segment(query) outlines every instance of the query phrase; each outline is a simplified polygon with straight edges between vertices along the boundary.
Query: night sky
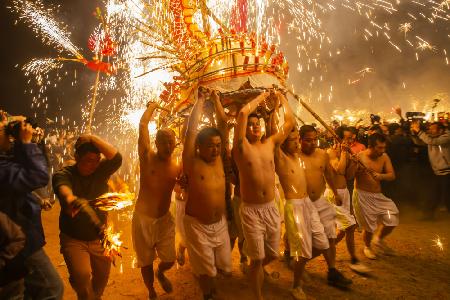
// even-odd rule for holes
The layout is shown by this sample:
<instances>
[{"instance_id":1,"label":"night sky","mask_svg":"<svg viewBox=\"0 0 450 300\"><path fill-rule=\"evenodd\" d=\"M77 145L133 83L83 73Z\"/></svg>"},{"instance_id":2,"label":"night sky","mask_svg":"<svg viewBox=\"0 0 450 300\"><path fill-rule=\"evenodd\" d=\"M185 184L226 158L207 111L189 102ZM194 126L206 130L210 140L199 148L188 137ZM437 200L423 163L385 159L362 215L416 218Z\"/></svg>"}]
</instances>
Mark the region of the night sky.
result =
<instances>
[{"instance_id":1,"label":"night sky","mask_svg":"<svg viewBox=\"0 0 450 300\"><path fill-rule=\"evenodd\" d=\"M325 28L333 40L334 46L338 46L343 53L338 60L327 61L327 75L324 84L316 86L313 94L326 93L331 81L333 83L334 95L331 104L326 101L312 104L319 112L329 116L333 109L366 109L370 111L388 110L395 105L401 105L405 111L411 110L411 103L415 101L422 103L430 102L436 94L440 94L448 105L448 96L450 92L450 66L445 64L441 49L446 47L449 53L449 22L439 22L433 32L429 32L431 27L415 28L419 33L430 38L431 43L439 47L439 53L426 52L422 54L419 62L415 61L413 50L407 50L400 54L383 40L370 45L363 40L360 33L355 32L354 28L367 26L367 22L348 12L343 11L323 20ZM6 8L6 3L0 7L1 44L0 49L2 55L0 108L15 114L33 115L36 111L31 109L32 95L23 92L31 87L27 85L27 78L20 68L33 58L56 57L58 52L45 44L22 22L15 24L17 16ZM89 90L95 77L95 73L85 69L78 64L65 65L63 69L69 73L68 78L59 83L57 88L47 90L49 109L45 111L41 109L37 111L38 117L47 116L52 119L61 114L72 119L80 119L80 107L88 102ZM96 6L102 5L102 1L90 0L71 0L53 1L47 0L43 3L57 3L61 6L56 20L64 22L72 33L72 42L81 48L86 59L92 56L87 49L87 40L97 21L92 14ZM305 91L312 72L306 76L295 71L297 65L294 39L283 37L281 47L287 56L291 68L290 80L301 94ZM349 86L347 82L350 76L365 67L373 67L376 72L367 76L360 84ZM74 69L77 69L77 84L72 86ZM372 93L372 99L367 98L369 89ZM402 88L402 82L406 82L407 88Z\"/></svg>"},{"instance_id":2,"label":"night sky","mask_svg":"<svg viewBox=\"0 0 450 300\"><path fill-rule=\"evenodd\" d=\"M2 42L0 47L2 62L0 70L2 79L0 83L1 88L0 107L13 114L34 115L31 105L33 96L28 93L24 95L24 91L28 89L27 84L28 79L20 68L34 57L56 57L58 53L51 47L43 44L27 26L20 21L15 25L16 16L3 3L0 9L0 20L1 24L0 37ZM63 109L65 116L79 117L81 105L86 102L89 86L95 76L92 72L82 72L80 65L72 64L64 68L71 74L69 80L62 80L57 89L49 89L47 93L49 101L48 117L53 118L58 114L59 109ZM87 40L97 21L92 14L96 6L101 5L100 1L88 0L62 0L58 1L42 1L46 3L57 3L61 5L58 15L58 20L63 21L72 33L72 41L83 50L83 54L90 58L91 54L87 50ZM74 86L71 84L75 67L77 71L78 84ZM42 110L38 110L38 117L42 116Z\"/></svg>"}]
</instances>

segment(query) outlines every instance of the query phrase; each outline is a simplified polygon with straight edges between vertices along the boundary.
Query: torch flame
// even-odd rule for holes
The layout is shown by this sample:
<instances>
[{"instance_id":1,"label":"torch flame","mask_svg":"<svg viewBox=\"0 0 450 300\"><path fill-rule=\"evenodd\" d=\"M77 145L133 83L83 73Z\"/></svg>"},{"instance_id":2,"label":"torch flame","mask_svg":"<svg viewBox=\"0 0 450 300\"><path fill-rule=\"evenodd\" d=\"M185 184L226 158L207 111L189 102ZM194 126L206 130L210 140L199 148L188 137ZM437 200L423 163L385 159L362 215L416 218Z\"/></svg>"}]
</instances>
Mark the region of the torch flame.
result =
<instances>
[{"instance_id":1,"label":"torch flame","mask_svg":"<svg viewBox=\"0 0 450 300\"><path fill-rule=\"evenodd\" d=\"M101 210L105 211L120 210L129 206L133 205L133 200L135 197L135 193L123 193L109 192L111 193L106 193L97 198L94 205Z\"/></svg>"},{"instance_id":2,"label":"torch flame","mask_svg":"<svg viewBox=\"0 0 450 300\"><path fill-rule=\"evenodd\" d=\"M114 257L117 256L122 257L121 253L121 249L124 248L123 243L120 238L120 237L122 233L120 232L113 232L113 228L112 226L108 226L104 233L104 237L102 241L105 256L107 256L113 259L114 262Z\"/></svg>"}]
</instances>

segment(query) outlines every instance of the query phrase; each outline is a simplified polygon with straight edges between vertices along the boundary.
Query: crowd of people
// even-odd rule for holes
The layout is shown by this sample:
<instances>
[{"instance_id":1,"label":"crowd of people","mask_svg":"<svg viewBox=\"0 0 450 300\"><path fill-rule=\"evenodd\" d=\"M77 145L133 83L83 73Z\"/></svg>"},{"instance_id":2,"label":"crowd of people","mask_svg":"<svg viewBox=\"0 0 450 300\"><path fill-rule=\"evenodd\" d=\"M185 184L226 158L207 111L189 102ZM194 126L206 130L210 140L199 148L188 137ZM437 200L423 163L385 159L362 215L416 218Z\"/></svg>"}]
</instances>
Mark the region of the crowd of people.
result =
<instances>
[{"instance_id":1,"label":"crowd of people","mask_svg":"<svg viewBox=\"0 0 450 300\"><path fill-rule=\"evenodd\" d=\"M231 253L236 243L240 254L240 270L247 275L255 299L263 299L262 288L266 279L277 277L276 271L269 273L265 267L280 256L280 249L284 247L284 260L293 271L291 295L295 299L307 299L303 289L306 263L323 254L328 267L327 280L330 285L347 289L353 282L336 269L336 246L344 237L351 259L349 267L358 274L370 273L369 269L358 256L355 245L355 231L358 225L363 231L364 257L375 260L380 254L395 255L395 251L386 243L386 238L399 224L399 207L408 202L423 209L425 219L432 219L442 203L449 209L450 157L450 135L445 121L432 123L404 120L391 124L381 123L379 117L373 115L370 127L354 127L334 123L335 136L312 125L298 124L285 96L279 91L264 92L244 104L235 116L227 115L215 90L199 89L190 115L181 133L182 156L181 163L174 153L178 145L176 133L171 128L159 128L153 144L147 125L154 119L158 104L151 101L140 119L138 145L140 183L131 226L134 249L149 299L156 299L155 278L166 293L173 292L172 283L165 273L177 262L182 266L188 261L205 299L215 299L218 287L215 282L218 274L231 277L232 259ZM45 140L28 118L1 113L0 130L0 299L63 299L63 282L43 249L45 240L40 211L53 204L41 200L52 197L39 195L36 191L50 185L60 204L60 246L69 274L69 280L79 299L100 299L109 279L111 260L105 253L103 243L107 214L94 206L91 201L108 191L107 181L122 165L122 156L117 148L98 136L87 134L65 139L51 132ZM206 102L214 104L215 113L208 126L201 125ZM274 107L262 117L257 112L262 107ZM174 194L176 211L174 216L169 212ZM413 191L410 187L412 182L424 183ZM175 244L176 231L180 237L179 246ZM153 265L158 257L159 262L155 271Z\"/></svg>"}]
</instances>

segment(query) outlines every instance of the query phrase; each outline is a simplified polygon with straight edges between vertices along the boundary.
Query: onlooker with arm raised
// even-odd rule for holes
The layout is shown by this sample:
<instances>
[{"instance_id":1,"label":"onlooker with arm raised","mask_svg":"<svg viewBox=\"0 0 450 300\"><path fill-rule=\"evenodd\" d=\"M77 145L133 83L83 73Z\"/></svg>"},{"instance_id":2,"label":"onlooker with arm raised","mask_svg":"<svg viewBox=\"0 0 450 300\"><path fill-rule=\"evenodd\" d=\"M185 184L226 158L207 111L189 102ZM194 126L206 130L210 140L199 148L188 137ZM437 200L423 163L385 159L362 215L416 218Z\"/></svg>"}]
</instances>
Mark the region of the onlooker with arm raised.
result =
<instances>
[{"instance_id":1,"label":"onlooker with arm raised","mask_svg":"<svg viewBox=\"0 0 450 300\"><path fill-rule=\"evenodd\" d=\"M416 143L424 143L428 145L428 155L435 177L433 181L435 184L435 189L436 195L429 198L431 202L428 202L425 218L430 219L434 219L434 214L439 205L444 202L449 212L450 212L450 161L450 134L443 124L438 122L432 123L429 127L429 134L420 129L420 123L414 121L411 125L411 130L413 134L413 141Z\"/></svg>"}]
</instances>

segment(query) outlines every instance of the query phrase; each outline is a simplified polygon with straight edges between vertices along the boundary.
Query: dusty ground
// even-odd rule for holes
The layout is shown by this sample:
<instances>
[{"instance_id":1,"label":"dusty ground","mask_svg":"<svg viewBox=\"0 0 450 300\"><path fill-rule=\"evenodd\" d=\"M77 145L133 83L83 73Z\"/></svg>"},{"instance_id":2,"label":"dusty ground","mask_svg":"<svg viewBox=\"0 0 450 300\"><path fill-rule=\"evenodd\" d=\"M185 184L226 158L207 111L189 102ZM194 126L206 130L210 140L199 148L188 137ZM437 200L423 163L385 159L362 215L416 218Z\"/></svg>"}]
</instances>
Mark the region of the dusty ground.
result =
<instances>
[{"instance_id":1,"label":"dusty ground","mask_svg":"<svg viewBox=\"0 0 450 300\"><path fill-rule=\"evenodd\" d=\"M307 269L311 278L304 289L310 299L450 299L450 215L442 211L436 222L420 222L417 213L403 211L399 228L388 239L389 243L398 252L396 257L381 257L375 261L362 260L373 269L371 277L364 277L354 274L348 267L349 258L344 243L338 244L337 255L337 268L354 281L350 291L342 291L328 286L326 280L326 264L323 258L318 258L308 264ZM122 218L121 222L124 233L124 240L129 249L123 251L123 259L118 261L118 266L112 268L111 275L103 299L146 299L146 290L140 277L139 269L133 268L133 254L130 232L130 223ZM57 204L51 211L43 213L43 221L47 239L46 251L62 277L65 285L65 299L77 299L68 282L68 273L62 257L59 252L58 223L59 205ZM156 288L161 299L201 299L199 290L190 271L189 263L182 267L175 267L167 273L174 285L174 292L169 295L165 294L156 283ZM218 281L219 292L223 299L253 299L247 281L239 270L237 249L233 253L233 274L231 278L223 278ZM276 262L270 267L280 272L280 278L276 281L265 285L264 290L265 299L291 299L288 291L291 285L292 273L280 262ZM357 232L356 240L359 256L363 257L361 234ZM438 235L445 246L442 252L433 241Z\"/></svg>"}]
</instances>

